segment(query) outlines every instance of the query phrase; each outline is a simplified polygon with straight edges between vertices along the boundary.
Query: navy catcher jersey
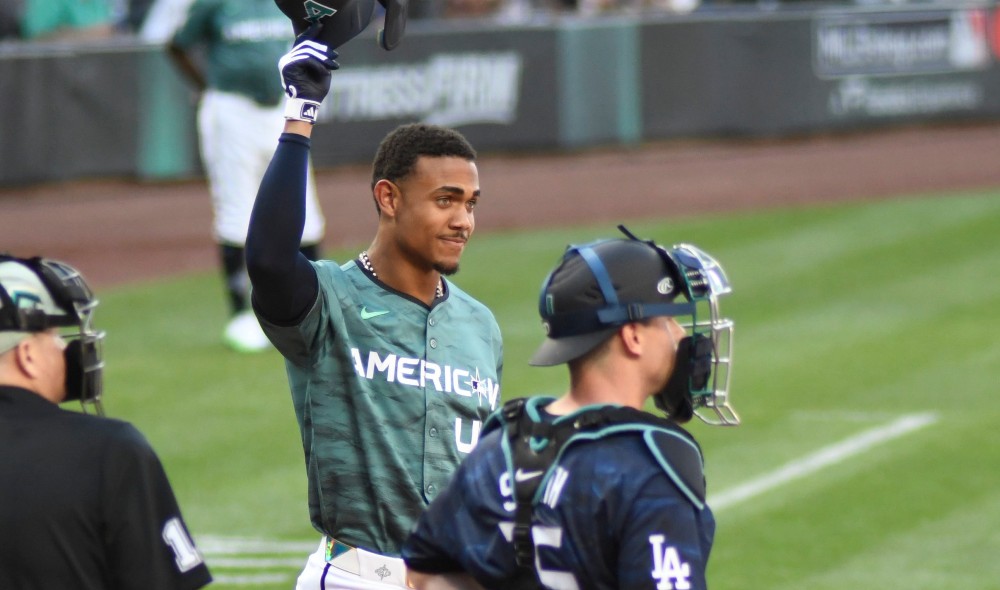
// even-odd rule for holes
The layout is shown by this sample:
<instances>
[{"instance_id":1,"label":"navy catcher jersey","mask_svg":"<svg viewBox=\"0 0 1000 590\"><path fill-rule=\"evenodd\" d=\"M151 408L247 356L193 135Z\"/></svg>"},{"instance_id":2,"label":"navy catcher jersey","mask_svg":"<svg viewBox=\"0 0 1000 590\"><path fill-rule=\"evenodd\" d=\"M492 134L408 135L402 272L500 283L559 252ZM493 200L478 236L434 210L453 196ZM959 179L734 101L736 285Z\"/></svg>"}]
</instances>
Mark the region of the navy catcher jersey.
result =
<instances>
[{"instance_id":1,"label":"navy catcher jersey","mask_svg":"<svg viewBox=\"0 0 1000 590\"><path fill-rule=\"evenodd\" d=\"M706 589L705 570L714 535L715 521L704 500L671 471L674 455L695 452L700 466L700 450L677 426L670 430L650 429L624 431L569 445L543 480L532 523L536 570L545 587L561 590L590 589ZM404 545L403 557L414 570L432 573L467 572L488 588L508 588L518 574L512 540L515 507L512 480L544 477L541 472L518 469L511 474L502 446L503 432L491 431L462 465L448 488L434 501Z\"/></svg>"},{"instance_id":2,"label":"navy catcher jersey","mask_svg":"<svg viewBox=\"0 0 1000 590\"><path fill-rule=\"evenodd\" d=\"M461 460L475 447L483 421L498 406L502 358L500 330L490 310L449 282L445 296L430 306L385 286L352 260L340 266L327 260L315 263L320 292L310 312L295 326L279 326L260 318L266 334L285 357L288 379L305 452L312 524L320 531L346 543L383 554L398 555L403 540L426 505L443 489Z\"/></svg>"},{"instance_id":3,"label":"navy catcher jersey","mask_svg":"<svg viewBox=\"0 0 1000 590\"><path fill-rule=\"evenodd\" d=\"M178 590L201 588L212 579L190 536L161 463L141 433L126 422L63 410L32 392L12 387L0 387L0 588L26 590L64 588L78 590Z\"/></svg>"}]
</instances>

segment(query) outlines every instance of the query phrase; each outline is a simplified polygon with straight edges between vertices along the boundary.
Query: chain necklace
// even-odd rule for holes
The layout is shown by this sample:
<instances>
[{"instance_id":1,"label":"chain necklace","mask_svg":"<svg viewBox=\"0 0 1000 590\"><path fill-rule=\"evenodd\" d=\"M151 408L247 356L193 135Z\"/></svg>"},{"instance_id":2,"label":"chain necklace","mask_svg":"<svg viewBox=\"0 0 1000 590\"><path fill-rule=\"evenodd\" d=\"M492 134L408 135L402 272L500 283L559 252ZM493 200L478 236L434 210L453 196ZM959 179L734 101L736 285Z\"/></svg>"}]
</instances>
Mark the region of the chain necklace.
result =
<instances>
[{"instance_id":1,"label":"chain necklace","mask_svg":"<svg viewBox=\"0 0 1000 590\"><path fill-rule=\"evenodd\" d=\"M367 251L362 251L359 256L359 258L364 268L375 278L379 278L369 258ZM442 298L444 294L443 283L443 278L440 278L436 287L435 298Z\"/></svg>"}]
</instances>

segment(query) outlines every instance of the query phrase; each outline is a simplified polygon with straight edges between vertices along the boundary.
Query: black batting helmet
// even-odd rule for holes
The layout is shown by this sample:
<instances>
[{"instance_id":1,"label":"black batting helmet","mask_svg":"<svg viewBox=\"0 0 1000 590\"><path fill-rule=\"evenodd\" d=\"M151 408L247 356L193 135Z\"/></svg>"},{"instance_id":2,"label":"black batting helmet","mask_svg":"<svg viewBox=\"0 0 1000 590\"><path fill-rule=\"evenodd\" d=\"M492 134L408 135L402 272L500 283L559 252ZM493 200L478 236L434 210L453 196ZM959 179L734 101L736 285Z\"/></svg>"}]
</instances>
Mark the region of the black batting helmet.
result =
<instances>
[{"instance_id":1,"label":"black batting helmet","mask_svg":"<svg viewBox=\"0 0 1000 590\"><path fill-rule=\"evenodd\" d=\"M374 17L376 9L376 0L275 0L276 5L291 21L296 36L302 33L313 23L322 22L323 28L317 39L332 49L341 47L363 31ZM379 31L378 40L380 46L386 50L393 50L399 43L405 30L408 4L409 0L377 0L385 10L384 27Z\"/></svg>"}]
</instances>

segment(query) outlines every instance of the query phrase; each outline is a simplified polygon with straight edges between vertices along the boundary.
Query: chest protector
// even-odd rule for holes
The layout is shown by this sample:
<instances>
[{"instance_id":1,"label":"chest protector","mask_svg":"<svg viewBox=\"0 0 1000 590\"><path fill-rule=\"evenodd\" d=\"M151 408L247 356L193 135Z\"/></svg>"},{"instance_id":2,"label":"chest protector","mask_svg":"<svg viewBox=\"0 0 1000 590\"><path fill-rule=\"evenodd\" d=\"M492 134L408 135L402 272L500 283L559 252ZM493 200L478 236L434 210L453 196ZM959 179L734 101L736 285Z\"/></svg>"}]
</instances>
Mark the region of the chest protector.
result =
<instances>
[{"instance_id":1,"label":"chest protector","mask_svg":"<svg viewBox=\"0 0 1000 590\"><path fill-rule=\"evenodd\" d=\"M516 506L514 516L513 545L519 572L511 587L543 589L535 567L535 549L531 531L534 508L542 498L545 486L564 452L571 446L616 435L641 436L652 455L682 494L699 510L705 507L705 483L701 450L691 435L674 422L636 409L613 405L589 406L573 413L548 420L543 419L540 408L552 402L554 398L536 397L510 400L487 420L481 436L496 430L502 430L501 446L504 451ZM541 472L541 477L515 477L518 473Z\"/></svg>"}]
</instances>

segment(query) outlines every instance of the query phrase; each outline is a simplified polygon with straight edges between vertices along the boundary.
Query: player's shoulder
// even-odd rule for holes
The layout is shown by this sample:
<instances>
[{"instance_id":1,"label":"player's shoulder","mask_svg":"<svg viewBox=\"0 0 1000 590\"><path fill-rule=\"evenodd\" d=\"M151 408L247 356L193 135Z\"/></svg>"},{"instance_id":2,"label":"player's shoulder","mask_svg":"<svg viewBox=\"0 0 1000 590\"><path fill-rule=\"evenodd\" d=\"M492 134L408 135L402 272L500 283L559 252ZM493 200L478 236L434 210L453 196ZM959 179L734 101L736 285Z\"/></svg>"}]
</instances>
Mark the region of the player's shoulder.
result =
<instances>
[{"instance_id":1,"label":"player's shoulder","mask_svg":"<svg viewBox=\"0 0 1000 590\"><path fill-rule=\"evenodd\" d=\"M117 418L91 415L66 410L62 412L60 430L62 435L72 439L77 447L83 446L101 453L127 454L137 456L147 456L154 455L153 449L145 436L131 423Z\"/></svg>"},{"instance_id":2,"label":"player's shoulder","mask_svg":"<svg viewBox=\"0 0 1000 590\"><path fill-rule=\"evenodd\" d=\"M585 439L600 440L601 453L620 457L629 465L622 467L636 473L663 474L684 497L700 510L705 504L706 490L702 452L694 437L675 422L643 412L626 408L616 408L611 411L616 419L604 425L595 432L584 435Z\"/></svg>"},{"instance_id":3,"label":"player's shoulder","mask_svg":"<svg viewBox=\"0 0 1000 590\"><path fill-rule=\"evenodd\" d=\"M374 286L374 282L367 278L354 259L340 262L332 260L323 259L310 262L315 270L320 285L340 291L348 288L349 284L353 290Z\"/></svg>"},{"instance_id":4,"label":"player's shoulder","mask_svg":"<svg viewBox=\"0 0 1000 590\"><path fill-rule=\"evenodd\" d=\"M118 418L77 414L81 427L87 429L96 437L108 441L113 441L118 443L144 447L150 446L147 439L132 423Z\"/></svg>"},{"instance_id":5,"label":"player's shoulder","mask_svg":"<svg viewBox=\"0 0 1000 590\"><path fill-rule=\"evenodd\" d=\"M700 447L692 436L681 427L673 424L666 427L656 427L645 430L642 435L645 448L655 462L684 496L693 504L700 509L704 507L706 499L706 487L703 456Z\"/></svg>"}]
</instances>

